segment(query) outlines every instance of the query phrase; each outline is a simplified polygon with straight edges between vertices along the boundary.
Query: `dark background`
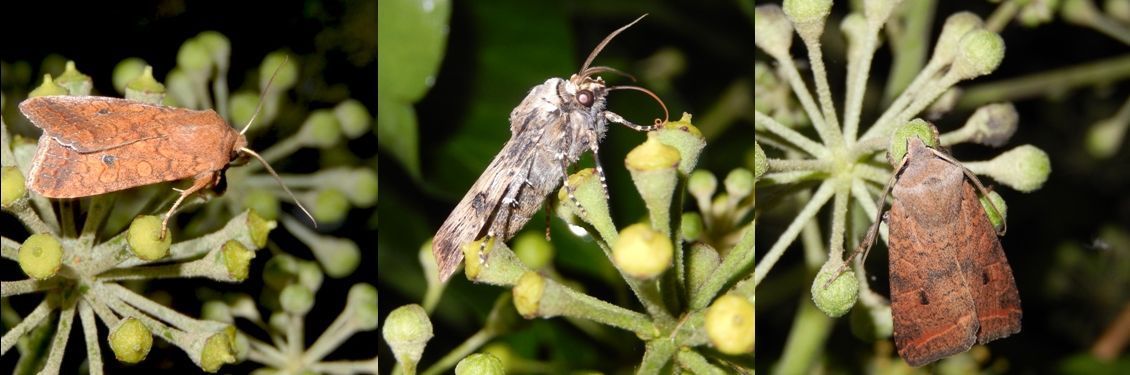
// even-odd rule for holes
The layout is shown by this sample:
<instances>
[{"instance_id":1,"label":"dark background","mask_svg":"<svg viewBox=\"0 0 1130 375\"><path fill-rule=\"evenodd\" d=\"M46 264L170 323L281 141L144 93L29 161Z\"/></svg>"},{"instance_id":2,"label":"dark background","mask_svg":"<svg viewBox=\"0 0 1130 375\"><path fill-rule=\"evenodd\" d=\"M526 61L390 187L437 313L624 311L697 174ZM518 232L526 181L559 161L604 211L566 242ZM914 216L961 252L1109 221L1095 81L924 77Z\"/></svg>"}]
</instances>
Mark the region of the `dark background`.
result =
<instances>
[{"instance_id":1,"label":"dark background","mask_svg":"<svg viewBox=\"0 0 1130 375\"><path fill-rule=\"evenodd\" d=\"M350 97L358 100L376 115L376 1L162 1L74 2L22 1L3 2L1 27L6 38L0 45L0 58L4 63L5 120L10 126L19 114L14 105L42 80L41 62L51 53L76 61L79 70L94 79L95 95L120 96L112 87L111 74L114 65L127 57L140 57L153 66L156 79L163 81L169 70L176 65L176 53L183 42L205 30L217 30L230 40L231 52L228 80L233 94L245 83L256 84L257 79L247 79L246 74L255 74L264 56L276 50L287 50L300 64L298 83L289 93L293 118L278 118L271 126L278 126L252 141L251 149L262 150L294 130L312 109L329 108ZM343 308L349 286L360 282L375 283L374 209L353 210L340 228L321 228L325 233L353 239L361 248L362 263L352 276L344 279L327 278L316 296L316 306L306 318L306 337L310 345ZM237 285L198 280L156 281L148 285L155 299L168 298L170 306L190 316L198 316L201 301L197 290L237 291L256 296L262 292L262 267L271 254L265 249L258 252L247 281ZM128 368L117 363L103 338L102 352L108 373L169 371L177 373L199 371L183 352L157 339L146 361ZM377 330L356 334L327 359L369 359L374 355ZM63 373L74 373L87 354L77 317L65 358ZM312 172L318 168L318 151L304 150L275 168L287 172ZM280 227L272 233L272 240L292 255L312 261L309 250ZM341 145L361 159L372 159L375 155L375 135L367 135ZM42 299L42 293L12 298L10 303L24 316ZM21 242L27 235L20 223L6 213L2 217L6 235ZM3 280L20 280L23 275L14 262L1 262ZM14 349L3 357L0 371L11 372L19 353ZM223 366L222 372L246 373L257 367L245 365ZM106 327L99 325L99 337L106 337Z\"/></svg>"}]
</instances>

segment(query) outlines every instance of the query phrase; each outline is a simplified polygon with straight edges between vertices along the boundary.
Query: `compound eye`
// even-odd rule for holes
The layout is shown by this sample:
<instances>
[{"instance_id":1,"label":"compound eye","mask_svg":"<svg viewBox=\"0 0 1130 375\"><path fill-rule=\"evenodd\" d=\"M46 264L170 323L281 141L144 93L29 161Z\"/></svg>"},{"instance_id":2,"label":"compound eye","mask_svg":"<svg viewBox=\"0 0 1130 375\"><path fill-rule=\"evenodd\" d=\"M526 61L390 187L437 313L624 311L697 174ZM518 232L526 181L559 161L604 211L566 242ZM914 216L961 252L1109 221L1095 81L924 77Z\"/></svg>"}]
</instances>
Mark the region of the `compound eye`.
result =
<instances>
[{"instance_id":1,"label":"compound eye","mask_svg":"<svg viewBox=\"0 0 1130 375\"><path fill-rule=\"evenodd\" d=\"M580 90L576 96L576 100L581 104L586 107L591 107L594 102L594 96L591 90Z\"/></svg>"}]
</instances>

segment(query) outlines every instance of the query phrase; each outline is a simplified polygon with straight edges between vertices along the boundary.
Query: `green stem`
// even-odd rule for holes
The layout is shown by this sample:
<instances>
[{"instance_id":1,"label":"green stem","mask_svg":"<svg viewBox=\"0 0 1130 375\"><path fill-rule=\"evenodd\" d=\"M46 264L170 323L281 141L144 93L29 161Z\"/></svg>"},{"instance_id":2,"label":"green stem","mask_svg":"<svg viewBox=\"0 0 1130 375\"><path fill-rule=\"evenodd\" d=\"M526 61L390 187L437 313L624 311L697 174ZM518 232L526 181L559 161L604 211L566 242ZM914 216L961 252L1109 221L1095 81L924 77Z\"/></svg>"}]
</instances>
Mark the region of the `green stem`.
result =
<instances>
[{"instance_id":1,"label":"green stem","mask_svg":"<svg viewBox=\"0 0 1130 375\"><path fill-rule=\"evenodd\" d=\"M1013 79L972 86L967 88L956 106L957 110L969 110L988 103L1011 101L1054 93L1065 92L1079 87L1108 84L1125 80L1130 78L1130 54L1122 56L1050 71Z\"/></svg>"}]
</instances>

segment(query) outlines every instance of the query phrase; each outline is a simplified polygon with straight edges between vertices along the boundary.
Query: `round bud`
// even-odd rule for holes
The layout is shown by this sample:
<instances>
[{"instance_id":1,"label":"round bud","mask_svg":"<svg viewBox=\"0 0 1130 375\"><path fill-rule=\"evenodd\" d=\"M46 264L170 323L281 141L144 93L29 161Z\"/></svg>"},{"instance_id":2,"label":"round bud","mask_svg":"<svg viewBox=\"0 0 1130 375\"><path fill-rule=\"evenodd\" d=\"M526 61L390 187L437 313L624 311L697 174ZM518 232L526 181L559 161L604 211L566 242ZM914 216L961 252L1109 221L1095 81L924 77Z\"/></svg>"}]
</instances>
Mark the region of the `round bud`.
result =
<instances>
[{"instance_id":1,"label":"round bud","mask_svg":"<svg viewBox=\"0 0 1130 375\"><path fill-rule=\"evenodd\" d=\"M49 233L38 233L30 236L21 244L17 255L19 264L22 271L31 278L39 280L44 280L54 276L62 264L63 251L62 246L58 239Z\"/></svg>"},{"instance_id":2,"label":"round bud","mask_svg":"<svg viewBox=\"0 0 1130 375\"><path fill-rule=\"evenodd\" d=\"M459 361L455 368L455 375L505 375L505 368L499 359L489 354L481 353L475 353Z\"/></svg>"},{"instance_id":3,"label":"round bud","mask_svg":"<svg viewBox=\"0 0 1130 375\"><path fill-rule=\"evenodd\" d=\"M739 355L753 352L755 341L755 320L754 305L746 298L733 294L728 294L720 297L713 302L706 312L705 319L705 330L710 341L720 352L730 355Z\"/></svg>"},{"instance_id":4,"label":"round bud","mask_svg":"<svg viewBox=\"0 0 1130 375\"><path fill-rule=\"evenodd\" d=\"M284 288L279 295L280 304L284 311L293 315L305 315L313 307L314 301L314 296L312 292L304 286L300 284L291 284Z\"/></svg>"},{"instance_id":5,"label":"round bud","mask_svg":"<svg viewBox=\"0 0 1130 375\"><path fill-rule=\"evenodd\" d=\"M548 267L552 262L554 255L554 250L553 246L544 236L534 232L522 232L515 240L512 248L520 260L526 265L532 269L536 270Z\"/></svg>"},{"instance_id":6,"label":"round bud","mask_svg":"<svg viewBox=\"0 0 1130 375\"><path fill-rule=\"evenodd\" d=\"M963 37L972 30L983 28L983 22L981 18L975 14L967 11L962 11L949 16L946 20L938 40L935 46L933 59L939 62L948 62L952 60Z\"/></svg>"},{"instance_id":7,"label":"round bud","mask_svg":"<svg viewBox=\"0 0 1130 375\"><path fill-rule=\"evenodd\" d=\"M243 206L252 210L262 218L270 220L274 220L278 218L280 207L279 200L271 191L255 189L246 193L243 198Z\"/></svg>"},{"instance_id":8,"label":"round bud","mask_svg":"<svg viewBox=\"0 0 1130 375\"><path fill-rule=\"evenodd\" d=\"M622 271L631 276L640 279L651 279L661 274L670 267L673 256L673 247L670 240L663 233L653 230L647 224L634 224L621 231L619 237L612 246L612 257L614 262Z\"/></svg>"},{"instance_id":9,"label":"round bud","mask_svg":"<svg viewBox=\"0 0 1130 375\"><path fill-rule=\"evenodd\" d=\"M26 196L27 191L25 179L19 168L12 166L7 166L2 168L2 172L0 172L0 186L3 186L0 190L0 204L4 207L9 207L18 200Z\"/></svg>"},{"instance_id":10,"label":"round bud","mask_svg":"<svg viewBox=\"0 0 1130 375\"><path fill-rule=\"evenodd\" d=\"M127 84L133 81L141 75L143 71L148 65L142 58L132 57L120 61L115 67L112 73L112 79L113 85L118 92L124 94Z\"/></svg>"},{"instance_id":11,"label":"round bud","mask_svg":"<svg viewBox=\"0 0 1130 375\"><path fill-rule=\"evenodd\" d=\"M1005 51L1005 45L1003 39L996 33L982 29L970 31L961 40L959 49L952 68L953 72L959 77L969 79L989 74L999 66L1004 57Z\"/></svg>"},{"instance_id":12,"label":"round bud","mask_svg":"<svg viewBox=\"0 0 1130 375\"><path fill-rule=\"evenodd\" d=\"M890 138L890 142L888 150L888 161L893 166L897 166L907 154L908 140L912 137L918 138L927 146L933 148L939 147L939 142L936 129L929 123L921 119L914 119L901 127L897 128Z\"/></svg>"},{"instance_id":13,"label":"round bud","mask_svg":"<svg viewBox=\"0 0 1130 375\"><path fill-rule=\"evenodd\" d=\"M1022 192L1031 192L1041 188L1051 171L1050 159L1044 151L1032 145L1022 145L1000 155L989 162L985 172L996 180Z\"/></svg>"},{"instance_id":14,"label":"round bud","mask_svg":"<svg viewBox=\"0 0 1130 375\"><path fill-rule=\"evenodd\" d=\"M351 207L348 199L346 195L337 189L331 187L320 189L317 194L311 212L316 221L323 223L337 223L344 219Z\"/></svg>"},{"instance_id":15,"label":"round bud","mask_svg":"<svg viewBox=\"0 0 1130 375\"><path fill-rule=\"evenodd\" d=\"M165 233L162 239L162 221L159 217L151 215L143 215L137 217L132 221L127 234L127 241L133 254L141 260L150 261L161 259L168 255L169 249L171 245L171 233Z\"/></svg>"},{"instance_id":16,"label":"round bud","mask_svg":"<svg viewBox=\"0 0 1130 375\"><path fill-rule=\"evenodd\" d=\"M427 343L433 336L433 328L425 310L420 305L413 304L400 307L394 310L386 317L382 333L386 342L392 350L396 359L405 369L409 373L414 373L417 364Z\"/></svg>"},{"instance_id":17,"label":"round bud","mask_svg":"<svg viewBox=\"0 0 1130 375\"><path fill-rule=\"evenodd\" d=\"M326 109L320 109L312 112L305 121L300 132L305 144L309 146L321 148L328 148L337 144L342 134L342 128L337 118L332 110Z\"/></svg>"},{"instance_id":18,"label":"round bud","mask_svg":"<svg viewBox=\"0 0 1130 375\"><path fill-rule=\"evenodd\" d=\"M145 359L148 353L152 347L153 339L151 331L139 320L133 317L129 317L118 322L118 325L112 328L108 338L109 345L117 360L123 363L132 364L138 363Z\"/></svg>"},{"instance_id":19,"label":"round bud","mask_svg":"<svg viewBox=\"0 0 1130 375\"><path fill-rule=\"evenodd\" d=\"M365 331L375 329L379 323L378 318L378 293L375 287L366 283L353 284L348 293L347 300L347 308L352 314L352 318L359 330Z\"/></svg>"},{"instance_id":20,"label":"round bud","mask_svg":"<svg viewBox=\"0 0 1130 375\"><path fill-rule=\"evenodd\" d=\"M530 271L523 274L513 288L513 302L518 313L527 318L532 318L537 316L542 297L545 291L545 280L542 276L535 272Z\"/></svg>"},{"instance_id":21,"label":"round bud","mask_svg":"<svg viewBox=\"0 0 1130 375\"><path fill-rule=\"evenodd\" d=\"M755 28L754 32L755 44L770 55L779 58L788 56L793 36L793 26L779 6L775 4L768 4L755 7L754 24Z\"/></svg>"},{"instance_id":22,"label":"round bud","mask_svg":"<svg viewBox=\"0 0 1130 375\"><path fill-rule=\"evenodd\" d=\"M834 262L829 261L821 268L812 284L811 293L813 301L818 308L830 317L836 318L844 315L854 306L859 294L859 286L853 270L849 269L840 274L835 275L842 262ZM830 283L827 281L834 276L835 280Z\"/></svg>"},{"instance_id":23,"label":"round bud","mask_svg":"<svg viewBox=\"0 0 1130 375\"><path fill-rule=\"evenodd\" d=\"M994 191L990 191L988 195L980 196L979 200L985 210L986 213L991 224L999 231L1006 221L1007 217L1007 204L999 194Z\"/></svg>"}]
</instances>

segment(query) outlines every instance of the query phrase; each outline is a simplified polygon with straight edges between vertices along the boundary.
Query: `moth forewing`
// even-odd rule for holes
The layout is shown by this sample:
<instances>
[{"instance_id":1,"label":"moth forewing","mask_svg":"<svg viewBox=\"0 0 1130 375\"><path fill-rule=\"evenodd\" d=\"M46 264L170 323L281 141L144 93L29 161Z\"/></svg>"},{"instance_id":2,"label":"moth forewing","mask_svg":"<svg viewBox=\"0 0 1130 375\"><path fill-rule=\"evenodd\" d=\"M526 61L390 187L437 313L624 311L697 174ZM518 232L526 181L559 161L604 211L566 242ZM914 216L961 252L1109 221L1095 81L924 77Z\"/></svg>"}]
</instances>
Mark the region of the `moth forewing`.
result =
<instances>
[{"instance_id":1,"label":"moth forewing","mask_svg":"<svg viewBox=\"0 0 1130 375\"><path fill-rule=\"evenodd\" d=\"M616 35L639 20L638 19L607 36L589 56L579 72L568 79L552 78L534 87L510 115L511 137L441 226L433 240L433 254L436 259L441 281L449 279L463 259L462 245L484 236L504 241L510 239L542 205L548 195L566 181L568 169L587 151L592 151L603 183L604 178L597 154L598 144L604 137L609 119L640 130L653 129L633 124L606 110L606 97L611 88L606 86L601 78L591 76L597 73L616 70L604 67L588 67L598 52ZM570 186L564 185L571 199L576 201ZM635 88L650 94L647 90Z\"/></svg>"}]
</instances>

